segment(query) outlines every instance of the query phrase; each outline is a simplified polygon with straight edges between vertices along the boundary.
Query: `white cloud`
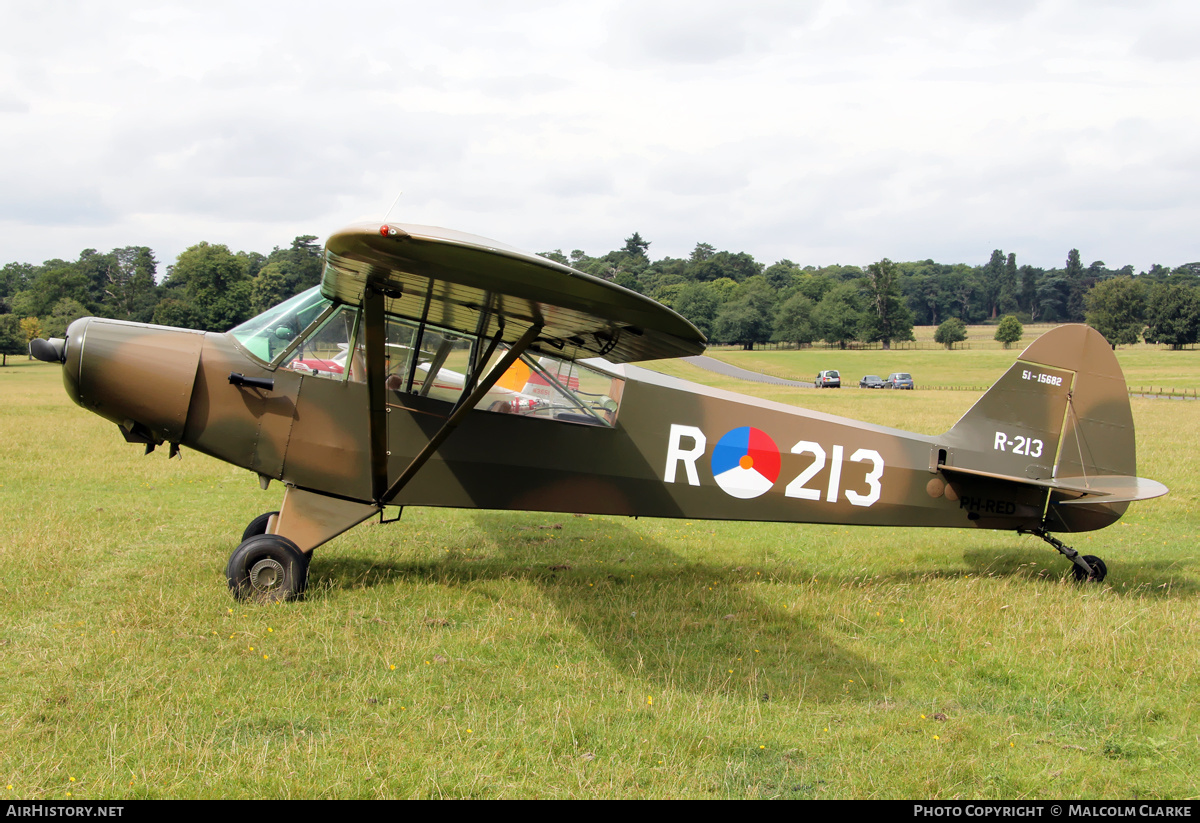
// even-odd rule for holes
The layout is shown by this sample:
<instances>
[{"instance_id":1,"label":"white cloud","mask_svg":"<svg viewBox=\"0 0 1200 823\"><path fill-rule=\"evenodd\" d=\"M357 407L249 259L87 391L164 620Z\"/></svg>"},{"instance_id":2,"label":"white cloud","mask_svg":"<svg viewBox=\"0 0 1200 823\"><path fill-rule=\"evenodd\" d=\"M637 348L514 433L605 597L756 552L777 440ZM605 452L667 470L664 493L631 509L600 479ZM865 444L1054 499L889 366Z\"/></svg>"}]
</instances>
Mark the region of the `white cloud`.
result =
<instances>
[{"instance_id":1,"label":"white cloud","mask_svg":"<svg viewBox=\"0 0 1200 823\"><path fill-rule=\"evenodd\" d=\"M598 2L586 5L547 3L351 3L337 9L305 2L183 4L66 2L0 9L0 149L8 160L0 175L0 261L72 257L82 248L151 244L165 263L201 239L264 252L302 233L325 234L364 214L381 215L403 189L392 219L443 224L527 248L608 251L635 230L653 242L652 254L686 256L697 241L750 252L763 262L866 263L879 258L982 262L999 247L1034 265L1059 265L1070 247L1113 265L1200 260L1193 228L1199 67L1190 50L1200 10L1171 0L1142 4L1033 0L1016 3L911 2Z\"/></svg>"}]
</instances>

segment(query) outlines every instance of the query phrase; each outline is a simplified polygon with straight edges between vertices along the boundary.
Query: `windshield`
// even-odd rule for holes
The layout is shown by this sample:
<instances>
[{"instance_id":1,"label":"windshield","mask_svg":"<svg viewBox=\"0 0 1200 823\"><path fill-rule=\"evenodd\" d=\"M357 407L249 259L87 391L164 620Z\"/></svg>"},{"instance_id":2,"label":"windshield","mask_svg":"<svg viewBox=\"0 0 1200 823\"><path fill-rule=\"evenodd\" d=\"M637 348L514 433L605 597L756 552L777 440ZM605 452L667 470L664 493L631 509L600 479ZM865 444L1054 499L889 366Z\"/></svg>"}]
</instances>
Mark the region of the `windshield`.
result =
<instances>
[{"instance_id":1,"label":"windshield","mask_svg":"<svg viewBox=\"0 0 1200 823\"><path fill-rule=\"evenodd\" d=\"M320 294L319 287L314 287L272 308L229 331L251 354L268 363L327 309L332 303Z\"/></svg>"}]
</instances>

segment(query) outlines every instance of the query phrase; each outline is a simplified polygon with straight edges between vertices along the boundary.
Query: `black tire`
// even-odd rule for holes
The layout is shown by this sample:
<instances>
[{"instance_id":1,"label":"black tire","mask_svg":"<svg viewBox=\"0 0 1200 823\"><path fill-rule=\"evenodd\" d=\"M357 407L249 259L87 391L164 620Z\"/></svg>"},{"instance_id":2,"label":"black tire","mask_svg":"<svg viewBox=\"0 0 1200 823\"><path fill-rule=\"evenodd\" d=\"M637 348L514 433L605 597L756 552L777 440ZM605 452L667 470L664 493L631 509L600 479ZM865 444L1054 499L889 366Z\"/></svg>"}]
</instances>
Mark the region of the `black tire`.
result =
<instances>
[{"instance_id":1,"label":"black tire","mask_svg":"<svg viewBox=\"0 0 1200 823\"><path fill-rule=\"evenodd\" d=\"M1080 566L1073 564L1073 571L1074 577L1077 582L1083 582L1087 581L1099 583L1103 581L1107 574L1107 569L1105 564L1099 557L1087 555L1083 558L1093 570L1093 575L1089 578Z\"/></svg>"},{"instance_id":2,"label":"black tire","mask_svg":"<svg viewBox=\"0 0 1200 823\"><path fill-rule=\"evenodd\" d=\"M264 602L290 601L301 597L306 587L309 559L293 542L279 535L261 534L243 541L230 557L226 571L229 588L237 599Z\"/></svg>"},{"instance_id":3,"label":"black tire","mask_svg":"<svg viewBox=\"0 0 1200 823\"><path fill-rule=\"evenodd\" d=\"M251 520L243 532L242 539L243 542L254 536L265 534L270 517L278 515L278 511L267 512Z\"/></svg>"}]
</instances>

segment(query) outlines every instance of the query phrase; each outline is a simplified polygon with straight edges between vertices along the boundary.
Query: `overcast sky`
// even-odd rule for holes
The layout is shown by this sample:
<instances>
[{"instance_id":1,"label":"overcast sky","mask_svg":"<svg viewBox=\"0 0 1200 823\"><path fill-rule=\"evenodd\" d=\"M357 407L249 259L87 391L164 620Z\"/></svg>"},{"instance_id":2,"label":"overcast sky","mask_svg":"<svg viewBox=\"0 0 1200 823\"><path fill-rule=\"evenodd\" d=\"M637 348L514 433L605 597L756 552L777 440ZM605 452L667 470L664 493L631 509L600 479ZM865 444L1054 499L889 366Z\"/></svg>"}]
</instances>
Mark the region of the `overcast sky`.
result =
<instances>
[{"instance_id":1,"label":"overcast sky","mask_svg":"<svg viewBox=\"0 0 1200 823\"><path fill-rule=\"evenodd\" d=\"M263 254L301 234L325 235L358 218L381 219L402 190L391 220L454 227L529 250L608 252L636 230L651 243L650 257L687 256L698 241L754 255L761 263L864 264L883 258L983 264L996 247L1016 254L1019 265L1062 266L1069 248L1114 267L1200 261L1200 3L1170 0L760 1L419 2L87 2L0 4L0 263L76 257L83 248L151 245L164 269L185 248L202 240Z\"/></svg>"}]
</instances>

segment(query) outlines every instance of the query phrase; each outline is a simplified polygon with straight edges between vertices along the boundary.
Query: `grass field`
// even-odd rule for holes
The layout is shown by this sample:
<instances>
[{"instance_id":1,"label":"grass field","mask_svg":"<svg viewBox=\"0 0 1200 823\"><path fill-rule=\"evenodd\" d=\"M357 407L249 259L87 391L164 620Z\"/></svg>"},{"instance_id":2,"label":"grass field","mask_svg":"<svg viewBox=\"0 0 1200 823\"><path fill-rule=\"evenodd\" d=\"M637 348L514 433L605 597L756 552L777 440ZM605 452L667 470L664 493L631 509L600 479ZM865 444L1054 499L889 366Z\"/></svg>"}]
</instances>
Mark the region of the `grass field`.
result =
<instances>
[{"instance_id":1,"label":"grass field","mask_svg":"<svg viewBox=\"0 0 1200 823\"><path fill-rule=\"evenodd\" d=\"M1170 496L1138 505L1114 528L1077 537L1075 545L1107 560L1110 578L1099 587L1070 584L1068 564L1035 538L989 532L792 526L410 509L398 525L363 525L317 551L306 601L275 606L236 604L227 594L223 568L247 520L278 505L281 489L259 490L254 476L186 450L182 462L123 443L114 427L68 402L56 366L12 360L0 373L0 649L5 673L0 730L0 785L8 798L244 797L1196 798L1200 775L1197 493L1193 457L1200 449L1200 402L1135 398L1140 473L1171 486ZM988 385L1016 357L1014 351L855 353L790 352L719 355L769 373L839 368L846 374L912 371L918 392L805 391L742 383L676 363L659 366L678 375L852 417L932 433L946 429L975 399L973 392L921 391L935 373L969 384ZM1120 351L1130 379L1200 385L1200 352Z\"/></svg>"},{"instance_id":2,"label":"grass field","mask_svg":"<svg viewBox=\"0 0 1200 823\"><path fill-rule=\"evenodd\" d=\"M918 387L928 389L984 391L1024 348L1053 325L1026 326L1023 340L1008 350L992 339L995 326L970 326L972 347L948 352L932 343L933 327L916 327L915 337L925 348L884 351L878 348L845 350L817 345L811 348L745 351L737 347L710 348L707 354L743 368L791 380L812 381L817 372L827 369L839 369L844 386L857 387L860 378L869 373L885 377L893 371L911 372ZM1190 365L1196 358L1197 351L1171 351L1166 346L1139 344L1119 347L1117 354L1131 389L1140 393L1170 393L1194 395L1200 388L1200 373Z\"/></svg>"}]
</instances>

